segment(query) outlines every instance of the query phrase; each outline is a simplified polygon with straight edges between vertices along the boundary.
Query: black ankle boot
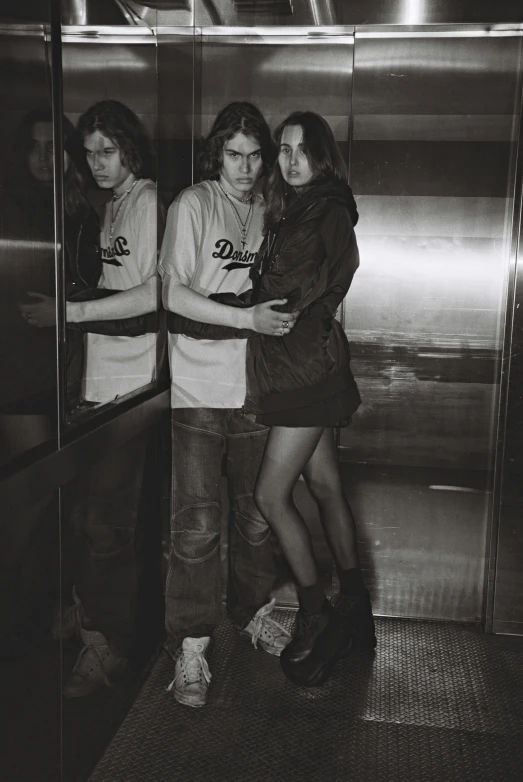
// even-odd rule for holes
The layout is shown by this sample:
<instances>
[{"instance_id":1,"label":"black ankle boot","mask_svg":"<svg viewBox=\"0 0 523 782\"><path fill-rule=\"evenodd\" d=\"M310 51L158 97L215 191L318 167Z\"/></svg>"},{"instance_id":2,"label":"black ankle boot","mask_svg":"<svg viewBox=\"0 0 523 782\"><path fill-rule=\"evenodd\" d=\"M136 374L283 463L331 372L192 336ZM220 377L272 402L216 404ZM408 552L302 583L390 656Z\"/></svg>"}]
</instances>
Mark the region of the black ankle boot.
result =
<instances>
[{"instance_id":1,"label":"black ankle boot","mask_svg":"<svg viewBox=\"0 0 523 782\"><path fill-rule=\"evenodd\" d=\"M282 667L286 676L297 684L310 687L320 686L326 682L339 660L356 651L373 650L376 645L374 626L368 593L356 598L337 595L333 600L333 607L324 630L314 638L309 654L299 662L293 663L282 662Z\"/></svg>"},{"instance_id":2,"label":"black ankle boot","mask_svg":"<svg viewBox=\"0 0 523 782\"><path fill-rule=\"evenodd\" d=\"M343 643L341 654L342 659L357 651L371 651L377 646L375 627L369 593L366 589L361 595L355 597L338 594L332 598L332 604L334 611L338 616L341 623L346 625L346 637Z\"/></svg>"},{"instance_id":3,"label":"black ankle boot","mask_svg":"<svg viewBox=\"0 0 523 782\"><path fill-rule=\"evenodd\" d=\"M302 663L310 653L316 641L326 627L332 610L330 604L326 601L324 607L320 613L314 614L310 614L301 609L297 613L295 630L292 639L282 652L280 658L283 667L288 664L292 665Z\"/></svg>"}]
</instances>

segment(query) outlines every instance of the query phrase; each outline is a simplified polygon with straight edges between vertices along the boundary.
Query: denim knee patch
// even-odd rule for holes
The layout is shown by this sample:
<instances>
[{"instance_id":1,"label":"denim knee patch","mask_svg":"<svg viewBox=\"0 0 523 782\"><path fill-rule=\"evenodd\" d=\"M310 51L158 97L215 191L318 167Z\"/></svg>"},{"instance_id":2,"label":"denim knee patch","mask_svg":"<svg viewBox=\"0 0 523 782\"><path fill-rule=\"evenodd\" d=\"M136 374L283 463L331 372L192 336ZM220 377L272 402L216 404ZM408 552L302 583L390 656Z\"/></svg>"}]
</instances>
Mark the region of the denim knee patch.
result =
<instances>
[{"instance_id":1,"label":"denim knee patch","mask_svg":"<svg viewBox=\"0 0 523 782\"><path fill-rule=\"evenodd\" d=\"M213 557L219 551L220 537L220 533L209 533L192 530L177 531L172 533L172 546L173 552L177 558L186 562L193 563L203 562Z\"/></svg>"},{"instance_id":2,"label":"denim knee patch","mask_svg":"<svg viewBox=\"0 0 523 782\"><path fill-rule=\"evenodd\" d=\"M185 507L173 516L172 521L171 539L173 553L181 560L195 563L204 561L212 557L219 550L221 527L221 511L219 505L212 503Z\"/></svg>"},{"instance_id":3,"label":"denim knee patch","mask_svg":"<svg viewBox=\"0 0 523 782\"><path fill-rule=\"evenodd\" d=\"M265 520L260 513L254 501L253 496L249 494L235 498L234 507L234 524L240 535L252 545L261 545L265 543L270 536L270 529Z\"/></svg>"}]
</instances>

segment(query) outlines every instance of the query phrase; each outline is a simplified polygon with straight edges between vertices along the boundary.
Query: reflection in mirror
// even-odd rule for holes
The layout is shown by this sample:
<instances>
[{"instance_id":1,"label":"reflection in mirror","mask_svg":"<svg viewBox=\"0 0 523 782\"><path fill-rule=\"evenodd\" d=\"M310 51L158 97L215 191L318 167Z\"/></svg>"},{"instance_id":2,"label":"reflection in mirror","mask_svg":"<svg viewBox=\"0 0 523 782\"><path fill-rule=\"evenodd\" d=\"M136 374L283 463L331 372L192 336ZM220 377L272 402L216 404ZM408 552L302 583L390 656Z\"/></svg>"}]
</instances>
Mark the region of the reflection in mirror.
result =
<instances>
[{"instance_id":1,"label":"reflection in mirror","mask_svg":"<svg viewBox=\"0 0 523 782\"><path fill-rule=\"evenodd\" d=\"M70 277L67 293L67 404L69 423L78 420L84 412L102 404L111 403L150 384L156 379L158 336L157 234L162 222L162 210L157 207L155 150L151 138L156 126L156 48L149 40L135 44L117 43L109 36L92 44L67 35L64 44L64 105L69 117L76 122L80 151L75 163L76 200L84 206L80 221L68 211L66 191L66 279ZM103 70L103 82L85 76ZM110 52L114 68L105 68Z\"/></svg>"},{"instance_id":2,"label":"reflection in mirror","mask_svg":"<svg viewBox=\"0 0 523 782\"><path fill-rule=\"evenodd\" d=\"M4 26L0 32L0 71L2 75L0 86L3 107L2 140L0 147L0 243L1 253L0 276L1 302L0 311L2 338L0 345L0 459L3 463L56 436L56 344L54 298L47 329L37 329L32 316L32 304L39 302L39 296L53 297L55 268L54 237L53 132L49 93L46 76L45 43L42 29L21 34Z\"/></svg>"},{"instance_id":3,"label":"reflection in mirror","mask_svg":"<svg viewBox=\"0 0 523 782\"><path fill-rule=\"evenodd\" d=\"M93 465L86 460L76 477L61 492L62 535L61 610L54 619L53 635L63 641L62 667L63 719L63 780L85 780L119 721L134 699L144 667L160 641L163 613L160 578L160 480L169 473L169 459L158 450L159 439L149 430L131 436L129 440L116 444L106 434L102 454Z\"/></svg>"},{"instance_id":4,"label":"reflection in mirror","mask_svg":"<svg viewBox=\"0 0 523 782\"><path fill-rule=\"evenodd\" d=\"M13 469L16 457L23 457L28 451L56 439L56 346L54 304L55 252L54 231L53 134L49 87L50 81L45 27L41 25L0 25L0 99L2 107L0 134L0 462L5 469ZM0 676L2 737L6 746L0 750L0 779L5 780L47 780L60 778L60 646L52 641L51 632L55 603L59 598L59 546L58 501L55 491L37 493L25 488L3 502L0 529ZM39 296L51 297L53 304L49 328L37 329L28 313Z\"/></svg>"}]
</instances>

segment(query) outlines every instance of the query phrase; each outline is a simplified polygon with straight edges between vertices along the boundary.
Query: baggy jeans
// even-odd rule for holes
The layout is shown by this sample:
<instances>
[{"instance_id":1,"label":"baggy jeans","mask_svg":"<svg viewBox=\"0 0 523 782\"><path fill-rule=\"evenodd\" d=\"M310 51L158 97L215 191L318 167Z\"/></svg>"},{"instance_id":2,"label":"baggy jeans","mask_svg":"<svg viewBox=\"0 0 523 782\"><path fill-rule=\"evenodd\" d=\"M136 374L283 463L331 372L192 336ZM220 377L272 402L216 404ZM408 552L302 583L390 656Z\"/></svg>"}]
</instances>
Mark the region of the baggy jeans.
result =
<instances>
[{"instance_id":1,"label":"baggy jeans","mask_svg":"<svg viewBox=\"0 0 523 782\"><path fill-rule=\"evenodd\" d=\"M171 654L175 653L184 638L210 636L221 620L222 585L220 547L222 510L221 493L222 458L226 454L227 476L231 510L229 525L229 566L227 592L227 613L237 627L245 627L259 608L267 602L276 578L276 573L270 529L254 503L253 493L269 430L239 409L181 408L172 410L172 498L170 551L166 587L166 647Z\"/></svg>"},{"instance_id":2,"label":"baggy jeans","mask_svg":"<svg viewBox=\"0 0 523 782\"><path fill-rule=\"evenodd\" d=\"M81 494L71 515L73 529L75 556L74 576L77 593L88 620L88 628L101 631L116 651L124 655L130 654L135 639L139 564L136 549L136 534L147 444L147 433L142 433L123 445L111 451L90 469L80 488Z\"/></svg>"}]
</instances>

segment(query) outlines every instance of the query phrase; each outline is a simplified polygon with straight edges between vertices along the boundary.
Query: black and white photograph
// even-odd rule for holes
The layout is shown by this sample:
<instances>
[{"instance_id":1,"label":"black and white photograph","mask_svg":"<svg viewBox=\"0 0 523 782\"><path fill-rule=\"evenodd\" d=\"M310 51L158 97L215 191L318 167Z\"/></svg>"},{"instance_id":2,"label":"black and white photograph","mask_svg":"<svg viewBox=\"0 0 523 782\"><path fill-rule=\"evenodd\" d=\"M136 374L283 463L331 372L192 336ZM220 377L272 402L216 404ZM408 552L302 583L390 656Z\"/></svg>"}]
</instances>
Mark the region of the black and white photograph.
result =
<instances>
[{"instance_id":1,"label":"black and white photograph","mask_svg":"<svg viewBox=\"0 0 523 782\"><path fill-rule=\"evenodd\" d=\"M516 0L70 0L0 0L0 320L0 597L1 781L17 782L519 782L523 777L523 8Z\"/></svg>"}]
</instances>

